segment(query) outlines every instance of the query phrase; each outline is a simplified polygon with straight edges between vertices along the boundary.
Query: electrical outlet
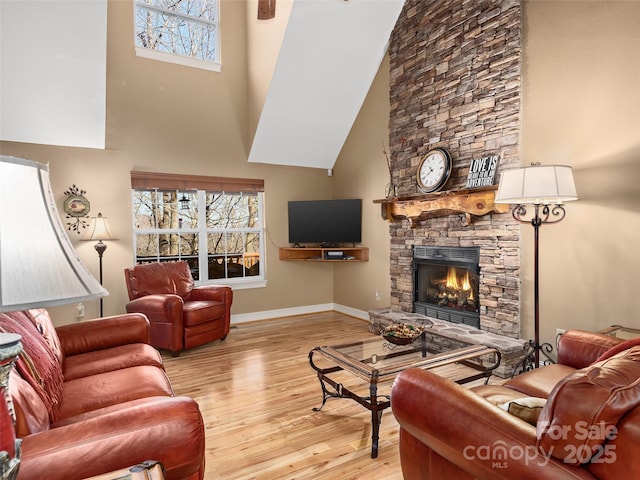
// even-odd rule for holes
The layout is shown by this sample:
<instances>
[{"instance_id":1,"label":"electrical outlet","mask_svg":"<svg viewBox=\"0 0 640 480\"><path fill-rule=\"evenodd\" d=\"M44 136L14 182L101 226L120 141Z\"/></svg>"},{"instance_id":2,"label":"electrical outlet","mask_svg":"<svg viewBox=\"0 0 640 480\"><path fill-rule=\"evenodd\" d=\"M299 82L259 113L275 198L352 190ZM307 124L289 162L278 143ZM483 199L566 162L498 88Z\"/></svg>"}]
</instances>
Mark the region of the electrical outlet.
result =
<instances>
[{"instance_id":1,"label":"electrical outlet","mask_svg":"<svg viewBox=\"0 0 640 480\"><path fill-rule=\"evenodd\" d=\"M85 307L82 303L78 303L76 306L76 318L79 319L80 319L84 318L85 314Z\"/></svg>"},{"instance_id":2,"label":"electrical outlet","mask_svg":"<svg viewBox=\"0 0 640 480\"><path fill-rule=\"evenodd\" d=\"M556 337L557 337L564 334L566 331L566 329L557 328L556 331Z\"/></svg>"},{"instance_id":3,"label":"electrical outlet","mask_svg":"<svg viewBox=\"0 0 640 480\"><path fill-rule=\"evenodd\" d=\"M375 293L375 297L376 301L380 301L381 299L381 293L379 289L376 289Z\"/></svg>"}]
</instances>

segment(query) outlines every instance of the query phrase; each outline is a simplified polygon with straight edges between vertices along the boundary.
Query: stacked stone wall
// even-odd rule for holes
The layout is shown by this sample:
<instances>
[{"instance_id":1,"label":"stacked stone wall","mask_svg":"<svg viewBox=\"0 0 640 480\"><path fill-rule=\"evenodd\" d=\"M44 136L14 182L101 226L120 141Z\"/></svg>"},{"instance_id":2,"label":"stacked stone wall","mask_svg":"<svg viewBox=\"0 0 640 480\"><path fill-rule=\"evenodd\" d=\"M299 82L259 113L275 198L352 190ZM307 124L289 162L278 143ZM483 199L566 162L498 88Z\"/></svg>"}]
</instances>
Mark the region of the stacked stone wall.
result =
<instances>
[{"instance_id":1,"label":"stacked stone wall","mask_svg":"<svg viewBox=\"0 0 640 480\"><path fill-rule=\"evenodd\" d=\"M521 4L515 0L408 0L390 39L391 86L390 145L393 180L400 196L419 194L415 174L422 156L432 148L445 147L454 159L451 176L444 190L465 188L471 160L491 155L500 155L496 184L501 170L519 165L521 66ZM480 325L483 330L516 338L520 336L520 286L519 227L508 214L493 214L477 217L468 225L463 214L453 214L421 221L412 229L406 219L390 223L391 243L390 267L392 310L409 312L413 309L413 282L412 259L414 245L480 247Z\"/></svg>"}]
</instances>

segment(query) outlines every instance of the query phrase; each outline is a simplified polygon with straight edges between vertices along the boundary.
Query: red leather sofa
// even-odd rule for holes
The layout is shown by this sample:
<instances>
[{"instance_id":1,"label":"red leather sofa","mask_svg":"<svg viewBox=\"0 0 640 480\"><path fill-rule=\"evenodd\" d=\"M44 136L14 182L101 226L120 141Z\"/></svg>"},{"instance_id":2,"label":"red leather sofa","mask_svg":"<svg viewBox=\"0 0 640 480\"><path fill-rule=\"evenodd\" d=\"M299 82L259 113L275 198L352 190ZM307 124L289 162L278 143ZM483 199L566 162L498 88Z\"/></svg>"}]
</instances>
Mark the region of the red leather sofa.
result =
<instances>
[{"instance_id":1,"label":"red leather sofa","mask_svg":"<svg viewBox=\"0 0 640 480\"><path fill-rule=\"evenodd\" d=\"M182 351L208 343L218 339L224 340L229 332L233 292L230 287L217 285L195 286L189 265L184 261L141 264L125 269L125 278L130 301L126 306L127 313L144 313L151 323L151 344L156 348L170 350L175 357Z\"/></svg>"},{"instance_id":2,"label":"red leather sofa","mask_svg":"<svg viewBox=\"0 0 640 480\"><path fill-rule=\"evenodd\" d=\"M487 385L465 388L427 371L411 368L398 375L392 388L391 401L392 410L400 425L400 453L403 476L406 480L425 479L516 479L520 480L603 479L612 480L640 478L640 348L638 339L625 341L607 335L570 329L559 339L558 364L546 366L517 376L502 385ZM524 415L513 415L527 402L539 404L534 408L524 408L530 415L536 408L539 413L526 421ZM531 397L543 400L532 401Z\"/></svg>"},{"instance_id":3,"label":"red leather sofa","mask_svg":"<svg viewBox=\"0 0 640 480\"><path fill-rule=\"evenodd\" d=\"M76 480L128 467L152 459L163 463L168 480L202 480L204 476L204 429L202 416L197 404L192 398L175 396L162 364L161 356L149 343L149 322L142 314L129 314L72 324L54 328L45 309L0 314L0 331L21 334L23 348L9 377L9 388L16 416L16 436L21 438L21 459L18 480Z\"/></svg>"}]
</instances>

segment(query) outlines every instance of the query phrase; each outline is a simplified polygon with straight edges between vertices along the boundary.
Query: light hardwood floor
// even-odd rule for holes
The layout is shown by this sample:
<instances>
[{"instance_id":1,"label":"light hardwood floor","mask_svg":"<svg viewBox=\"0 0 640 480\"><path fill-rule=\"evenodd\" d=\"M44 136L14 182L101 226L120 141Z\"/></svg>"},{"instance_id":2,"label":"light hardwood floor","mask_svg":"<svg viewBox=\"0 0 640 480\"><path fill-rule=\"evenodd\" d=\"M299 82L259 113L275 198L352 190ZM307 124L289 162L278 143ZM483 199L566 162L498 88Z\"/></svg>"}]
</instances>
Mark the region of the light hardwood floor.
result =
<instances>
[{"instance_id":1,"label":"light hardwood floor","mask_svg":"<svg viewBox=\"0 0 640 480\"><path fill-rule=\"evenodd\" d=\"M354 340L370 335L367 322L335 312L322 313L232 326L228 339L184 352L178 357L164 356L165 367L177 394L191 396L199 403L206 425L206 480L259 479L323 479L340 480L355 479L402 480L398 451L398 426L390 409L385 410L381 424L379 454L377 459L370 458L371 438L371 413L363 407L350 399L329 399L320 413L311 410L321 404L321 389L316 375L309 365L308 354L313 347Z\"/></svg>"},{"instance_id":2,"label":"light hardwood floor","mask_svg":"<svg viewBox=\"0 0 640 480\"><path fill-rule=\"evenodd\" d=\"M177 395L192 396L199 404L206 424L206 480L273 480L277 479L350 480L402 480L398 449L398 425L390 409L384 411L381 424L378 459L371 459L371 413L352 399L330 399L319 413L311 410L321 404L321 388L315 372L309 365L308 354L312 347L354 341L371 335L368 322L335 312L324 312L233 326L227 339L184 352L178 357L164 356L165 367ZM456 375L455 367L445 366L438 373L450 377ZM380 385L379 394L389 393L391 382ZM352 387L353 378L346 374L339 380ZM502 383L500 379L492 377L491 383ZM366 391L366 384L359 382ZM467 385L481 384L477 381Z\"/></svg>"}]
</instances>

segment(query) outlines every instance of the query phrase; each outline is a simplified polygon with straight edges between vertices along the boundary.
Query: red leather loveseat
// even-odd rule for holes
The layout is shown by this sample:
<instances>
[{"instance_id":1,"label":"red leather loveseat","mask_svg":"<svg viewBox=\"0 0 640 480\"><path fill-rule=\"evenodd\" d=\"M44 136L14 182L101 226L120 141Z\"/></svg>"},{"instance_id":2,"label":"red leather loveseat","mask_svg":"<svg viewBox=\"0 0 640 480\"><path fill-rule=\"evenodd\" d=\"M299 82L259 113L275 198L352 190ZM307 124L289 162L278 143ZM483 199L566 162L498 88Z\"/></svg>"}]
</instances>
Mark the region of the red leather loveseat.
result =
<instances>
[{"instance_id":1,"label":"red leather loveseat","mask_svg":"<svg viewBox=\"0 0 640 480\"><path fill-rule=\"evenodd\" d=\"M21 334L23 348L9 377L9 388L16 416L16 436L22 439L22 452L18 480L76 480L124 468L152 459L163 463L168 480L202 480L204 476L204 431L203 420L197 403L192 398L175 396L158 352L149 345L149 321L141 314L129 314L72 324L54 328L45 309L0 314L0 331Z\"/></svg>"},{"instance_id":2,"label":"red leather loveseat","mask_svg":"<svg viewBox=\"0 0 640 480\"><path fill-rule=\"evenodd\" d=\"M391 402L392 410L400 425L400 453L403 475L406 480L425 479L484 479L488 480L511 479L525 480L600 479L612 480L640 478L640 347L637 340L626 341L596 333L569 329L559 340L558 363L521 374L502 385L485 385L467 389L428 371L409 369L398 375L392 389Z\"/></svg>"}]
</instances>

